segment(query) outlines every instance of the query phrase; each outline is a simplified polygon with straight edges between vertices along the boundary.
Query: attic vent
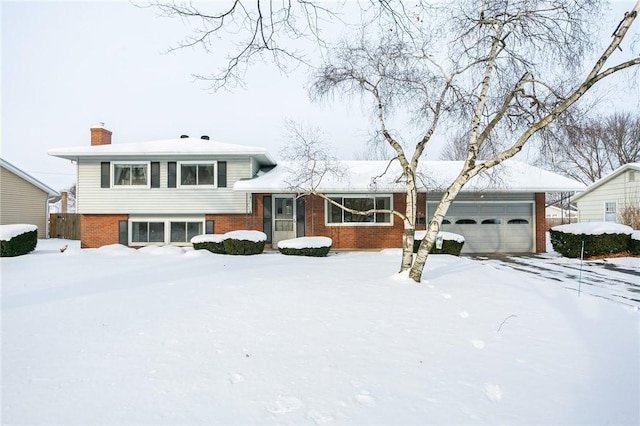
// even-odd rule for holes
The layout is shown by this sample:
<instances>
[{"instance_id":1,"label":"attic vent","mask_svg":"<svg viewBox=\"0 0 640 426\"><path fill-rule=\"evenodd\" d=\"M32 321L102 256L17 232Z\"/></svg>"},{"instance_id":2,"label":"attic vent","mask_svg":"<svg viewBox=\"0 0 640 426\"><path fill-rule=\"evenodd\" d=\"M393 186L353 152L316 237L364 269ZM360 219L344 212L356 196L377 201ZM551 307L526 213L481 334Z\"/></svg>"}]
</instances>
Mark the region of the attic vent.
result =
<instances>
[{"instance_id":1,"label":"attic vent","mask_svg":"<svg viewBox=\"0 0 640 426\"><path fill-rule=\"evenodd\" d=\"M204 135L200 137L202 138L200 139L205 140L210 140L210 137L206 135Z\"/></svg>"},{"instance_id":2,"label":"attic vent","mask_svg":"<svg viewBox=\"0 0 640 426\"><path fill-rule=\"evenodd\" d=\"M189 138L189 136L184 134L180 136L181 140L183 138Z\"/></svg>"}]
</instances>

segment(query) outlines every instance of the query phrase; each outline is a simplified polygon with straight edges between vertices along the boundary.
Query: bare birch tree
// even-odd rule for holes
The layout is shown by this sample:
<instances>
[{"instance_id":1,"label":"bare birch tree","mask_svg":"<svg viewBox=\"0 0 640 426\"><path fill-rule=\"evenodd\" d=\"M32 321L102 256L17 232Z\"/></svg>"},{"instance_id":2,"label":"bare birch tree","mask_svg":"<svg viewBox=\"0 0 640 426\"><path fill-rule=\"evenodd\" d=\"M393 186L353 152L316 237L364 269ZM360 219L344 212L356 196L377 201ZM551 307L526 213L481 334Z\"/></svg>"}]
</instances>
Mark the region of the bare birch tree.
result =
<instances>
[{"instance_id":1,"label":"bare birch tree","mask_svg":"<svg viewBox=\"0 0 640 426\"><path fill-rule=\"evenodd\" d=\"M640 11L640 1L624 15L612 34L611 41L591 66L583 61L593 46L591 28L599 10L597 0L556 1L550 0L496 0L444 2L438 5L418 3L410 7L381 0L358 3L362 10L358 33L337 44L329 44L321 31L324 18L339 16L326 3L309 1L274 3L237 1L223 13L206 15L190 9L184 10L171 6L165 11L205 21L203 32L185 45L207 44L225 28L250 36L229 59L228 66L212 78L217 87L238 76L239 65L248 66L253 59L267 53L278 66L288 57L300 62L309 59L284 45L283 40L311 37L320 47L325 46L325 63L315 73L312 93L320 98L336 95L352 101L354 97L369 98L380 135L391 148L396 161L401 165L406 186L406 210L403 216L404 229L401 271L408 271L411 278L419 282L429 253L447 210L462 188L473 178L517 154L541 130L549 126L598 82L620 71L640 64L638 53L616 53ZM430 139L443 122L467 136L464 164L457 177L444 191L415 259L412 252L415 225L418 163ZM409 144L389 124L398 110L406 113L422 133ZM480 155L490 142L495 144L484 159Z\"/></svg>"},{"instance_id":2,"label":"bare birch tree","mask_svg":"<svg viewBox=\"0 0 640 426\"><path fill-rule=\"evenodd\" d=\"M614 113L608 116L592 116L585 118L568 114L558 120L562 125L556 127L555 131L548 133L541 145L539 163L557 172L582 182L588 185L604 177L612 171L625 164L640 161L640 114L624 113Z\"/></svg>"},{"instance_id":3,"label":"bare birch tree","mask_svg":"<svg viewBox=\"0 0 640 426\"><path fill-rule=\"evenodd\" d=\"M605 66L624 38L640 9L640 1L631 12L626 13L612 37L612 41L586 75L577 81L562 76L576 74L588 47L588 21L594 6L592 2L497 1L482 3L485 7L478 11L476 2L455 2L446 21L451 23L451 31L443 31L443 38L421 38L422 45L414 38L386 35L378 46L348 42L340 48L318 75L314 89L320 96L331 93L367 95L371 97L378 119L378 126L388 143L395 151L405 173L407 206L401 270L410 269L410 278L420 281L429 251L433 245L445 214L460 190L473 178L517 154L536 133L550 124L578 100L597 82L618 71L640 64L640 58L636 57ZM436 128L445 117L460 124L467 137L464 164L458 176L444 192L415 259L411 259L409 250L413 243L413 221L415 217L416 183L415 179L418 160ZM403 147L387 128L386 122L393 108L400 105L405 109L413 107L414 116L423 120L425 132L413 147L411 156L406 155ZM502 142L486 152L494 154L482 161L479 156L484 146L498 139ZM436 50L436 45L447 52L438 59L428 53Z\"/></svg>"}]
</instances>

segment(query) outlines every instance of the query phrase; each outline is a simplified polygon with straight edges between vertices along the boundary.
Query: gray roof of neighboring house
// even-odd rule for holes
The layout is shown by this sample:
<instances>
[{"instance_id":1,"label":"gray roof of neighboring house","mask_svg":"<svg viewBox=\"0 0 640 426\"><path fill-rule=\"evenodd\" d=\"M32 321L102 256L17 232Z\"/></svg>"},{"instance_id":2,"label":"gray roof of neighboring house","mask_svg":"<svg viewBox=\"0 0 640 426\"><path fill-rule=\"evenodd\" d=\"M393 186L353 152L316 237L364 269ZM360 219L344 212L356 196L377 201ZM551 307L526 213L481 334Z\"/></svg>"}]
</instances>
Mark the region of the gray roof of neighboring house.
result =
<instances>
[{"instance_id":1,"label":"gray roof of neighboring house","mask_svg":"<svg viewBox=\"0 0 640 426\"><path fill-rule=\"evenodd\" d=\"M574 202L582 197L587 194L603 185L609 181L623 173L624 171L631 170L640 171L640 162L633 163L629 163L622 166L612 172L608 175L600 179L589 186L582 192L572 197L572 202Z\"/></svg>"},{"instance_id":2,"label":"gray roof of neighboring house","mask_svg":"<svg viewBox=\"0 0 640 426\"><path fill-rule=\"evenodd\" d=\"M0 165L6 169L22 178L47 193L51 196L60 196L59 192L53 189L46 185L27 173L5 160L0 157Z\"/></svg>"}]
</instances>

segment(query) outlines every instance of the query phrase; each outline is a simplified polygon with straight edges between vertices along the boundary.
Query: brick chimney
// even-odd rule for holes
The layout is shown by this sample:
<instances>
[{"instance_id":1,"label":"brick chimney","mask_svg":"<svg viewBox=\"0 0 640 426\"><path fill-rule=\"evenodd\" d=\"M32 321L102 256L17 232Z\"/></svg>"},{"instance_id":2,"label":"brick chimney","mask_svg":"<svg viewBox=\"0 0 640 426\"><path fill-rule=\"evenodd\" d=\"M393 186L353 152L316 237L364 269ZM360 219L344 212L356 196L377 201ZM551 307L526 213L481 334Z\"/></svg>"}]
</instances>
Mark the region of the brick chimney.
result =
<instances>
[{"instance_id":1,"label":"brick chimney","mask_svg":"<svg viewBox=\"0 0 640 426\"><path fill-rule=\"evenodd\" d=\"M90 128L91 134L91 145L93 146L98 145L102 145L111 144L111 138L112 132L104 128L104 123L100 123L100 126L95 126Z\"/></svg>"},{"instance_id":2,"label":"brick chimney","mask_svg":"<svg viewBox=\"0 0 640 426\"><path fill-rule=\"evenodd\" d=\"M68 194L66 191L62 191L64 192L61 192L61 213L67 213L68 211Z\"/></svg>"}]
</instances>

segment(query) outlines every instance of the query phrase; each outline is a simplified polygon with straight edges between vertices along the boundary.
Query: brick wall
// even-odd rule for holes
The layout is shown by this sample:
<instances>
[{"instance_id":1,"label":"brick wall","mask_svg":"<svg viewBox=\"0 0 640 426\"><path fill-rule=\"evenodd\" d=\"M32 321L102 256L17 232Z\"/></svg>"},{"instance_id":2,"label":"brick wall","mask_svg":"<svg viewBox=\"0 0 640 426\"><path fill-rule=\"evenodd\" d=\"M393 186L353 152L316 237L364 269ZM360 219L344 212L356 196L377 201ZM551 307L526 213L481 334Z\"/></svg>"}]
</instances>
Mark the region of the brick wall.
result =
<instances>
[{"instance_id":1,"label":"brick wall","mask_svg":"<svg viewBox=\"0 0 640 426\"><path fill-rule=\"evenodd\" d=\"M102 214L98 215L90 214L83 214L81 217L81 248L96 248L104 245L115 244L119 243L119 220L128 220L128 215L124 214Z\"/></svg>"},{"instance_id":2,"label":"brick wall","mask_svg":"<svg viewBox=\"0 0 640 426\"><path fill-rule=\"evenodd\" d=\"M535 228L536 236L535 234L536 244L536 253L542 253L546 252L546 232L547 228L546 225L545 202L545 193L535 193Z\"/></svg>"},{"instance_id":3,"label":"brick wall","mask_svg":"<svg viewBox=\"0 0 640 426\"><path fill-rule=\"evenodd\" d=\"M344 226L325 226L325 201L318 196L307 196L305 206L306 213L305 230L307 236L326 236L332 238L334 249L368 249L385 247L390 248L398 248L402 246L403 222L397 217L393 217L393 226ZM405 204L404 194L394 194L393 206L396 211L404 212Z\"/></svg>"}]
</instances>

